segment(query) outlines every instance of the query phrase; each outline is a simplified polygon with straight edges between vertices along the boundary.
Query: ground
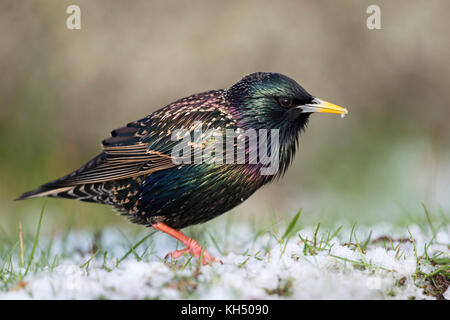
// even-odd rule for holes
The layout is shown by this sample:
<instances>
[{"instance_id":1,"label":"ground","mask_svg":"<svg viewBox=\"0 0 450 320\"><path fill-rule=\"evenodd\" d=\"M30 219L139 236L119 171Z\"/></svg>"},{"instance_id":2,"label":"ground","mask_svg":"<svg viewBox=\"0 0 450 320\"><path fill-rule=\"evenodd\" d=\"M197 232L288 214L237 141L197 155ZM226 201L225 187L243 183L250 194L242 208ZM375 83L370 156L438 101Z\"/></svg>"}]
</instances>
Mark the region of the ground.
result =
<instances>
[{"instance_id":1,"label":"ground","mask_svg":"<svg viewBox=\"0 0 450 320\"><path fill-rule=\"evenodd\" d=\"M137 235L127 235L115 227L100 232L72 231L51 239L39 231L22 245L19 240L0 252L0 299L258 299L450 299L450 225L410 225L406 227L397 227L387 224L366 227L354 225L326 229L318 224L314 226L301 226L301 218L298 213L282 227L264 228L251 227L248 223L207 224L187 231L191 236L195 236L208 247L209 251L223 262L201 267L196 260L188 256L172 261L164 259L165 254L180 245L165 235L146 229Z\"/></svg>"}]
</instances>

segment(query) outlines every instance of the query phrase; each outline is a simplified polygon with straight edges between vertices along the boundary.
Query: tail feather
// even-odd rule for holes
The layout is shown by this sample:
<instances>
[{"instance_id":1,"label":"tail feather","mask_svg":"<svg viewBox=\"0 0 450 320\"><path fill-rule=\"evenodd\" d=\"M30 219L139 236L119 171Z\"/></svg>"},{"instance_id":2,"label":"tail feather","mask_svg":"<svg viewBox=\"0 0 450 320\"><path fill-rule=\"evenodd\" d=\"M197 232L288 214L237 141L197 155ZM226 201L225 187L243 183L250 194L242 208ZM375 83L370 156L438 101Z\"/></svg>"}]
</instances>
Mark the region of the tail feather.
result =
<instances>
[{"instance_id":1,"label":"tail feather","mask_svg":"<svg viewBox=\"0 0 450 320\"><path fill-rule=\"evenodd\" d=\"M104 183L93 184L71 185L61 185L59 180L54 181L56 182L51 182L40 187L34 190L27 192L20 196L17 200L22 200L40 197L55 197L60 198L73 199L90 202L104 203L108 203L107 199L110 195L111 190L105 190Z\"/></svg>"},{"instance_id":2,"label":"tail feather","mask_svg":"<svg viewBox=\"0 0 450 320\"><path fill-rule=\"evenodd\" d=\"M22 200L40 197L49 196L57 197L61 195L62 193L66 193L74 188L73 186L68 186L64 187L58 186L43 185L43 186L25 193L15 200Z\"/></svg>"},{"instance_id":3,"label":"tail feather","mask_svg":"<svg viewBox=\"0 0 450 320\"><path fill-rule=\"evenodd\" d=\"M32 190L23 194L15 200L22 200L40 197L48 196L53 197L68 198L73 199L78 198L73 194L74 188L80 187L68 181L75 176L86 171L90 170L96 166L103 162L105 156L104 153L101 153L95 157L79 169L69 174L58 179L45 184L34 190Z\"/></svg>"},{"instance_id":4,"label":"tail feather","mask_svg":"<svg viewBox=\"0 0 450 320\"><path fill-rule=\"evenodd\" d=\"M136 196L140 190L142 182L147 175L142 175L118 179L112 179L103 181L85 182L75 181L78 176L97 170L99 166L105 163L105 154L101 153L79 169L63 177L45 184L34 190L22 194L17 200L22 200L40 197L52 197L81 200L80 201L97 203L111 205L123 213L130 213L138 210L136 204L137 200Z\"/></svg>"},{"instance_id":5,"label":"tail feather","mask_svg":"<svg viewBox=\"0 0 450 320\"><path fill-rule=\"evenodd\" d=\"M136 202L136 197L142 181L142 177L135 177L137 178L132 178L114 181L90 184L74 185L61 185L60 179L44 185L34 190L25 193L15 200L22 200L40 197L53 197L78 200L88 202L112 205L121 212L130 212L138 209L133 207Z\"/></svg>"}]
</instances>

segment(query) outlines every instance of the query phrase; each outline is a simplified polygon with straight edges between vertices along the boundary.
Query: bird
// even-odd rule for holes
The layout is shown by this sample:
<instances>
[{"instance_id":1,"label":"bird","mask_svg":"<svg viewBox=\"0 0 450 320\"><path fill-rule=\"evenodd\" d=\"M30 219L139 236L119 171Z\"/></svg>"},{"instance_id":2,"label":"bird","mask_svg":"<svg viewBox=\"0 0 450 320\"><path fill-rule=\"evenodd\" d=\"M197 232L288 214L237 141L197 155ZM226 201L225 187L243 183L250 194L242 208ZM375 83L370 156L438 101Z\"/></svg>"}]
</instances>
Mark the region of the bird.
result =
<instances>
[{"instance_id":1,"label":"bird","mask_svg":"<svg viewBox=\"0 0 450 320\"><path fill-rule=\"evenodd\" d=\"M343 116L348 113L347 109L320 99L310 94L294 80L280 73L266 72L258 72L247 75L226 89L213 90L191 95L164 106L145 117L112 131L110 136L102 141L102 152L77 170L21 195L17 200L41 197L52 197L72 199L109 205L132 222L150 227L168 234L182 243L186 248L170 252L166 257L178 258L186 254L191 254L205 264L221 261L206 251L199 243L185 235L181 230L188 226L203 223L231 210L246 200L261 187L282 177L292 162L298 148L300 134L307 126L310 116L314 113L331 113ZM213 142L212 136L203 134L206 139L189 140L197 127L224 135L228 132L237 132L237 137L228 141L233 145L232 156L238 156L238 140L246 142L240 148L245 156L242 162L193 161L195 152L204 150L213 145L220 146L220 142ZM261 155L262 142L276 141L272 136L257 135L256 140L241 134L248 132L262 132L277 131L278 143L266 147L271 155L277 155L277 170L270 174L263 174L262 169L267 167ZM181 136L188 138L188 150L184 144L183 159L173 152L180 144Z\"/></svg>"}]
</instances>

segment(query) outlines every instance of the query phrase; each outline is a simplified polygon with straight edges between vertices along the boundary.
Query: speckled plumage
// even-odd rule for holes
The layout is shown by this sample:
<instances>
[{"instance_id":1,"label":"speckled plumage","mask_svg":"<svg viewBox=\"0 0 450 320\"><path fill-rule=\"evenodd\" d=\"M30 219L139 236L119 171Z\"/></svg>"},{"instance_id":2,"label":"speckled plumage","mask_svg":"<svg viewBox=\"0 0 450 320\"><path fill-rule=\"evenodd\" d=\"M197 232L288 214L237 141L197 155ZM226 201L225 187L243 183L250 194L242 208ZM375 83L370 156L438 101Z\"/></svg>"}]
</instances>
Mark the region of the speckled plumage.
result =
<instances>
[{"instance_id":1,"label":"speckled plumage","mask_svg":"<svg viewBox=\"0 0 450 320\"><path fill-rule=\"evenodd\" d=\"M129 123L124 127L112 131L111 136L103 141L103 152L75 172L42 186L36 190L23 194L20 199L44 196L68 198L111 205L136 223L150 225L161 222L175 229L180 229L190 225L204 222L230 210L244 201L263 185L283 175L292 161L297 147L299 133L305 126L311 113L301 113L298 108L285 108L277 101L281 97L288 97L294 101L296 105L310 103L313 97L294 81L283 75L272 73L256 73L247 76L226 90L216 90L193 95L176 101L140 120ZM227 164L209 163L175 164L171 155L171 150L178 142L171 139L173 131L181 128L192 130L196 121L202 121L204 130L214 128L223 132L227 129L280 129L280 168L277 174L266 176L260 174L261 164Z\"/></svg>"}]
</instances>

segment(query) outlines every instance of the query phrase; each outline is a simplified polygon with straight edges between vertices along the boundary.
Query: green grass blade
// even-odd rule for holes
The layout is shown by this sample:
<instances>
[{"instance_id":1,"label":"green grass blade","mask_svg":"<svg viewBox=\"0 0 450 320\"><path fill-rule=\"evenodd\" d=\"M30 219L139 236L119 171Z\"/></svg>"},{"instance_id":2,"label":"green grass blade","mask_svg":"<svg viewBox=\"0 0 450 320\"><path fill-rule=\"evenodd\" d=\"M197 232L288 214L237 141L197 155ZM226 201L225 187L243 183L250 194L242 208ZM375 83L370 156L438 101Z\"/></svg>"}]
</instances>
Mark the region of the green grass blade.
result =
<instances>
[{"instance_id":1,"label":"green grass blade","mask_svg":"<svg viewBox=\"0 0 450 320\"><path fill-rule=\"evenodd\" d=\"M127 251L127 253L118 260L117 259L116 266L116 267L125 259L132 253L134 253L136 248L137 248L143 243L151 236L155 233L153 232L150 233L144 237L134 245Z\"/></svg>"},{"instance_id":2,"label":"green grass blade","mask_svg":"<svg viewBox=\"0 0 450 320\"><path fill-rule=\"evenodd\" d=\"M80 266L81 270L82 269L86 267L86 271L88 272L89 271L89 267L90 263L98 254L98 253L102 250L98 249L97 250L85 263Z\"/></svg>"},{"instance_id":3,"label":"green grass blade","mask_svg":"<svg viewBox=\"0 0 450 320\"><path fill-rule=\"evenodd\" d=\"M210 232L209 235L215 247L219 253L219 254L223 256L224 255L225 255L224 251L222 250L218 244L218 243L215 238Z\"/></svg>"},{"instance_id":4,"label":"green grass blade","mask_svg":"<svg viewBox=\"0 0 450 320\"><path fill-rule=\"evenodd\" d=\"M291 221L288 226L282 237L283 240L285 240L290 234L295 227L299 218L300 217L303 210L304 209L300 209L298 212Z\"/></svg>"},{"instance_id":5,"label":"green grass blade","mask_svg":"<svg viewBox=\"0 0 450 320\"><path fill-rule=\"evenodd\" d=\"M34 256L38 241L40 233L41 225L44 212L46 204L46 202L45 202L42 207L39 219L36 233L32 249L28 262L28 263L24 276L26 276L31 266Z\"/></svg>"},{"instance_id":6,"label":"green grass blade","mask_svg":"<svg viewBox=\"0 0 450 320\"><path fill-rule=\"evenodd\" d=\"M424 208L425 216L426 214L427 221L430 226L431 229L434 236L436 235L436 231L431 221L431 217L429 212L427 208L424 203L421 203L423 208Z\"/></svg>"}]
</instances>

